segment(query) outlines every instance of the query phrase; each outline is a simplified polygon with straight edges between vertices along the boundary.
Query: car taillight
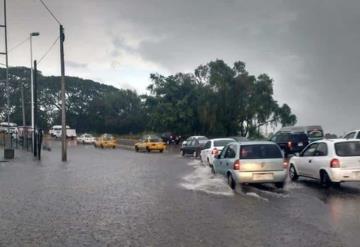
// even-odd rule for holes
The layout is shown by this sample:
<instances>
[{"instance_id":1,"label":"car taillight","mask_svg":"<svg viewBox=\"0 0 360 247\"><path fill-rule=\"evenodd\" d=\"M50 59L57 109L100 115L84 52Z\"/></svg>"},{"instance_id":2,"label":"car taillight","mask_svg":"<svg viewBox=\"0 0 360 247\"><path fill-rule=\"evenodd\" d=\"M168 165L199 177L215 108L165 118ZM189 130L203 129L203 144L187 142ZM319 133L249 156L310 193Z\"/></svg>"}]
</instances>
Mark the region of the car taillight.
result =
<instances>
[{"instance_id":1,"label":"car taillight","mask_svg":"<svg viewBox=\"0 0 360 247\"><path fill-rule=\"evenodd\" d=\"M236 160L233 165L233 169L236 170L240 170L240 160Z\"/></svg>"},{"instance_id":2,"label":"car taillight","mask_svg":"<svg viewBox=\"0 0 360 247\"><path fill-rule=\"evenodd\" d=\"M290 150L292 146L292 142L290 140L288 143L288 148L290 148Z\"/></svg>"},{"instance_id":3,"label":"car taillight","mask_svg":"<svg viewBox=\"0 0 360 247\"><path fill-rule=\"evenodd\" d=\"M284 160L283 163L283 168L286 169L288 168L288 161Z\"/></svg>"},{"instance_id":4,"label":"car taillight","mask_svg":"<svg viewBox=\"0 0 360 247\"><path fill-rule=\"evenodd\" d=\"M337 159L332 159L330 163L330 167L333 168L340 168L340 161Z\"/></svg>"},{"instance_id":5,"label":"car taillight","mask_svg":"<svg viewBox=\"0 0 360 247\"><path fill-rule=\"evenodd\" d=\"M219 151L218 150L217 148L214 148L211 153L213 155L217 155Z\"/></svg>"}]
</instances>

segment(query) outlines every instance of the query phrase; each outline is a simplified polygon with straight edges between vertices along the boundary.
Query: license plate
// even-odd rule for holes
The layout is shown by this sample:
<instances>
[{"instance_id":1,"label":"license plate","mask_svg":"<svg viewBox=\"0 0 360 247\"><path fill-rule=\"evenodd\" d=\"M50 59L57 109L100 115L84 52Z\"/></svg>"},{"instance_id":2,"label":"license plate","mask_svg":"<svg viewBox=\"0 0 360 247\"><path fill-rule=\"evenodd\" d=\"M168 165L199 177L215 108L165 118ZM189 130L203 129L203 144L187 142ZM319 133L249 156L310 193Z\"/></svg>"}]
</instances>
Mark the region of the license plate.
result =
<instances>
[{"instance_id":1,"label":"license plate","mask_svg":"<svg viewBox=\"0 0 360 247\"><path fill-rule=\"evenodd\" d=\"M300 142L299 141L298 146L303 146L303 144L304 143Z\"/></svg>"},{"instance_id":2,"label":"license plate","mask_svg":"<svg viewBox=\"0 0 360 247\"><path fill-rule=\"evenodd\" d=\"M263 173L259 174L253 174L253 180L273 180L273 174L271 173Z\"/></svg>"}]
</instances>

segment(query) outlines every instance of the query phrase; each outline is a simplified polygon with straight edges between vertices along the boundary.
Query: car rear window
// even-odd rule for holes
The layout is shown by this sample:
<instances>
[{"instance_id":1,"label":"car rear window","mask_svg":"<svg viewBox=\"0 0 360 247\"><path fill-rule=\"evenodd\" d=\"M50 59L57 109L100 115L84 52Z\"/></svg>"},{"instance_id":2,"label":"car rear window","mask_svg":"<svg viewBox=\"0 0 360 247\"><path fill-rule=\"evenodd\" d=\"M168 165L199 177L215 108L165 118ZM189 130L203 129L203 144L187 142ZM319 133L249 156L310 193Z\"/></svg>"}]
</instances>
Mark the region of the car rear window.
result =
<instances>
[{"instance_id":1,"label":"car rear window","mask_svg":"<svg viewBox=\"0 0 360 247\"><path fill-rule=\"evenodd\" d=\"M308 136L311 138L322 138L323 136L323 132L320 130L315 130L308 132Z\"/></svg>"},{"instance_id":2,"label":"car rear window","mask_svg":"<svg viewBox=\"0 0 360 247\"><path fill-rule=\"evenodd\" d=\"M280 150L277 145L269 144L260 144L258 145L245 145L240 147L240 159L267 159L278 158L282 158L282 154Z\"/></svg>"},{"instance_id":3,"label":"car rear window","mask_svg":"<svg viewBox=\"0 0 360 247\"><path fill-rule=\"evenodd\" d=\"M199 137L198 140L200 141L204 141L209 139L206 137Z\"/></svg>"},{"instance_id":4,"label":"car rear window","mask_svg":"<svg viewBox=\"0 0 360 247\"><path fill-rule=\"evenodd\" d=\"M291 136L291 140L294 142L308 142L308 136L304 133L301 133L297 134L292 134Z\"/></svg>"},{"instance_id":5,"label":"car rear window","mask_svg":"<svg viewBox=\"0 0 360 247\"><path fill-rule=\"evenodd\" d=\"M344 156L342 157L349 156L360 156L360 142L358 142L352 141L354 142L343 142L335 143L335 151L338 156Z\"/></svg>"},{"instance_id":6,"label":"car rear window","mask_svg":"<svg viewBox=\"0 0 360 247\"><path fill-rule=\"evenodd\" d=\"M214 141L214 146L217 147L222 147L227 145L229 143L234 141L232 140L217 140L219 141Z\"/></svg>"},{"instance_id":7,"label":"car rear window","mask_svg":"<svg viewBox=\"0 0 360 247\"><path fill-rule=\"evenodd\" d=\"M159 138L152 138L148 140L151 142L159 142L163 141Z\"/></svg>"}]
</instances>

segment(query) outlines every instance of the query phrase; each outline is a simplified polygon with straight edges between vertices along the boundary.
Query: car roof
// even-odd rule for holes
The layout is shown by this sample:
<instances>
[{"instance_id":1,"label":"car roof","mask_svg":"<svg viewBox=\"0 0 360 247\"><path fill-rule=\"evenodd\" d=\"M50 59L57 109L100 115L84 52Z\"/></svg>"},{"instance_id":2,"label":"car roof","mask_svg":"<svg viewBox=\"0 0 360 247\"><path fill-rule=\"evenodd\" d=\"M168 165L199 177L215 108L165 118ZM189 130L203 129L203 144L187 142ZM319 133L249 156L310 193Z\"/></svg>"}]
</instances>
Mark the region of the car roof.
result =
<instances>
[{"instance_id":1,"label":"car roof","mask_svg":"<svg viewBox=\"0 0 360 247\"><path fill-rule=\"evenodd\" d=\"M276 143L269 141L243 141L239 142L235 142L238 143L241 145L262 145L266 144L277 145Z\"/></svg>"},{"instance_id":2,"label":"car roof","mask_svg":"<svg viewBox=\"0 0 360 247\"><path fill-rule=\"evenodd\" d=\"M211 141L217 141L228 140L235 141L235 139L233 138L216 138L208 140Z\"/></svg>"},{"instance_id":3,"label":"car roof","mask_svg":"<svg viewBox=\"0 0 360 247\"><path fill-rule=\"evenodd\" d=\"M324 139L312 142L313 143L325 142L330 143L338 143L342 142L355 141L360 142L360 139L351 139L340 138L336 139Z\"/></svg>"},{"instance_id":4,"label":"car roof","mask_svg":"<svg viewBox=\"0 0 360 247\"><path fill-rule=\"evenodd\" d=\"M349 131L345 134L347 134L353 132L360 132L360 129L355 130Z\"/></svg>"}]
</instances>

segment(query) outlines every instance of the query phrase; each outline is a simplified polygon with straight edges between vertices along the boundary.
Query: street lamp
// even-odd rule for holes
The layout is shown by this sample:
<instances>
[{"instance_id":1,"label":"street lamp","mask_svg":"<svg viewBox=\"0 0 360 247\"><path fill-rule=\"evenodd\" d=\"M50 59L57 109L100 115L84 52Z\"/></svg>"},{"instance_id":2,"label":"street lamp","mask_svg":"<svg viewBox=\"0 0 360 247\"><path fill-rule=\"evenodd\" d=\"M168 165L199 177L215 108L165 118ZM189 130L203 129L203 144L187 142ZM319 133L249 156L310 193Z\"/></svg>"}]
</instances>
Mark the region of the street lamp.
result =
<instances>
[{"instance_id":1,"label":"street lamp","mask_svg":"<svg viewBox=\"0 0 360 247\"><path fill-rule=\"evenodd\" d=\"M34 145L34 135L35 131L34 120L34 89L33 72L33 62L32 45L32 37L38 36L41 34L38 32L34 32L30 33L30 51L31 69L31 126L33 131L32 136L32 140L33 148L35 148Z\"/></svg>"}]
</instances>

